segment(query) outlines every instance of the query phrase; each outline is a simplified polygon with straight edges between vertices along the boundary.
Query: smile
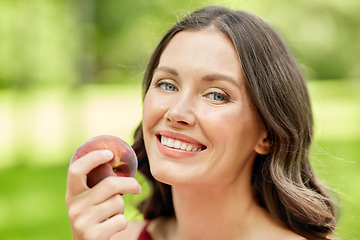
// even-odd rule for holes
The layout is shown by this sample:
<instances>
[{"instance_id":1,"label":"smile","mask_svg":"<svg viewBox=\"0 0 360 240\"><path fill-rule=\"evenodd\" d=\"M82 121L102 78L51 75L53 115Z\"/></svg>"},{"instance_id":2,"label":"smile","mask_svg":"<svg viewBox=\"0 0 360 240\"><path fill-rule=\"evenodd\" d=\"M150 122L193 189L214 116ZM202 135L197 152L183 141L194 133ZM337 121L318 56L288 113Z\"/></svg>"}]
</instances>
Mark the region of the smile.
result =
<instances>
[{"instance_id":1,"label":"smile","mask_svg":"<svg viewBox=\"0 0 360 240\"><path fill-rule=\"evenodd\" d=\"M161 137L161 141L160 141L162 145L172 148L179 149L187 151L202 151L201 146L195 147L192 144L169 138L163 136L159 136Z\"/></svg>"},{"instance_id":2,"label":"smile","mask_svg":"<svg viewBox=\"0 0 360 240\"><path fill-rule=\"evenodd\" d=\"M186 135L180 133L176 133L171 131L161 131L155 135L158 139L158 143L162 146L166 146L169 150L172 149L186 153L197 152L201 151L206 149L207 147L196 140Z\"/></svg>"}]
</instances>

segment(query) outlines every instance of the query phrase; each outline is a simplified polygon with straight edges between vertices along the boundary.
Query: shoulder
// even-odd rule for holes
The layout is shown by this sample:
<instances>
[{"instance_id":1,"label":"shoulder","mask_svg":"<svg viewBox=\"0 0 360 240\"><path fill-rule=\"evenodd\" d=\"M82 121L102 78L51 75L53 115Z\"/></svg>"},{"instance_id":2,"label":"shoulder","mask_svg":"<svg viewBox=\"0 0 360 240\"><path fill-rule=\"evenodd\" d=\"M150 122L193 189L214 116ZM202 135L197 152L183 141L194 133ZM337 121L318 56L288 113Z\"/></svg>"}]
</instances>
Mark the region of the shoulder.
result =
<instances>
[{"instance_id":1,"label":"shoulder","mask_svg":"<svg viewBox=\"0 0 360 240\"><path fill-rule=\"evenodd\" d=\"M129 222L125 230L122 231L114 235L111 239L112 240L137 240L141 232L146 225L147 223L147 221L131 221L133 222Z\"/></svg>"},{"instance_id":2,"label":"shoulder","mask_svg":"<svg viewBox=\"0 0 360 240\"><path fill-rule=\"evenodd\" d=\"M306 239L302 236L298 235L298 234L293 232L289 230L285 230L284 232L278 234L274 239L292 240L308 240Z\"/></svg>"}]
</instances>

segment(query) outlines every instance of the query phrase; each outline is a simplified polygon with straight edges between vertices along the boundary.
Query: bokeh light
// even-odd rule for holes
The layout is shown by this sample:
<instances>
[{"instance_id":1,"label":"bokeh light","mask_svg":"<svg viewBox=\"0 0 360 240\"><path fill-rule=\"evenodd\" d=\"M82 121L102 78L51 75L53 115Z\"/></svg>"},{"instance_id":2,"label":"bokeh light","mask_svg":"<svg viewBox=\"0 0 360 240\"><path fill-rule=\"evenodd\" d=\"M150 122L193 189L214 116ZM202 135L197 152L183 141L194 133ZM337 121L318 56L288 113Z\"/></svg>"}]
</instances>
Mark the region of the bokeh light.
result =
<instances>
[{"instance_id":1,"label":"bokeh light","mask_svg":"<svg viewBox=\"0 0 360 240\"><path fill-rule=\"evenodd\" d=\"M360 130L358 124L360 120L360 43L360 1L356 0L276 0L272 1L258 0L240 0L209 1L191 0L169 1L161 0L111 1L89 0L64 1L48 0L0 0L0 238L10 240L27 239L71 239L71 233L64 201L68 163L74 150L84 141L96 135L107 134L118 136L132 144L132 133L140 122L142 113L141 80L148 58L157 42L168 27L189 12L205 5L219 4L256 13L271 23L283 36L301 65L305 75L309 80L309 87L315 115L315 142L311 154L315 170L324 181L335 190L343 206L337 235L343 239L360 239L360 208L357 203L360 196L360 169L359 160ZM129 206L126 212L128 219L142 218L134 208L135 203L147 194L148 188L144 185L144 192L140 197L124 196ZM139 181L144 182L141 176L137 174Z\"/></svg>"}]
</instances>

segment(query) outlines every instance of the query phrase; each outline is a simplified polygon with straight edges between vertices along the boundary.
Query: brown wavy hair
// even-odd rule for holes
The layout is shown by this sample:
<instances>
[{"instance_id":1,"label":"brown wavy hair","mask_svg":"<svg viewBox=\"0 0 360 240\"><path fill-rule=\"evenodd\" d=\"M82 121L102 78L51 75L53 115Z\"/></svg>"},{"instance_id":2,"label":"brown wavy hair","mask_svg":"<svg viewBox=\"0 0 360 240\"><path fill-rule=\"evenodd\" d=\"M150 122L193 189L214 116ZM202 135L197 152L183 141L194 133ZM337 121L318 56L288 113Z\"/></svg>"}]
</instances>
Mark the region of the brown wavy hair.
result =
<instances>
[{"instance_id":1,"label":"brown wavy hair","mask_svg":"<svg viewBox=\"0 0 360 240\"><path fill-rule=\"evenodd\" d=\"M274 28L260 18L250 13L242 11L234 11L218 6L209 6L196 11L190 14L170 28L159 43L149 60L143 80L143 96L145 96L162 53L173 36L184 29L205 29L212 25L231 39L239 58L246 84L247 92L258 115L268 132L267 140L271 142L271 152L266 155L258 155L254 162L252 182L254 194L260 205L267 209L273 217L279 220L291 230L308 239L330 239L336 225L335 206L326 186L322 185L315 175L309 161L309 151L313 136L313 117L306 82L297 63L290 50ZM151 174L148 160L144 144L141 123L135 132L135 141L133 147L139 159L139 170L148 180L152 189L150 196L138 206L145 219L153 219L160 216L174 216L174 212L171 191L171 186L158 182Z\"/></svg>"}]
</instances>

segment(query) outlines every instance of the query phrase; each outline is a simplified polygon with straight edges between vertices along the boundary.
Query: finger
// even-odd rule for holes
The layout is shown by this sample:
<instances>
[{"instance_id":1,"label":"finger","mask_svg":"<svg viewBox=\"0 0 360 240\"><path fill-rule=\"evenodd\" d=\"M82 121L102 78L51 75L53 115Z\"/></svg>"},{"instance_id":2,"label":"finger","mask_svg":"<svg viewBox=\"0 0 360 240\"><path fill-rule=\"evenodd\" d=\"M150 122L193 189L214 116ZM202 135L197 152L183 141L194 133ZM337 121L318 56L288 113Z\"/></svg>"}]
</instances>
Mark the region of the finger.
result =
<instances>
[{"instance_id":1,"label":"finger","mask_svg":"<svg viewBox=\"0 0 360 240\"><path fill-rule=\"evenodd\" d=\"M81 239L91 239L104 240L108 240L114 235L118 232L122 231L123 230L127 227L127 221L123 214L118 214L101 223L90 226L86 226L82 228L82 226L80 225L81 228L77 229L75 227L75 230L79 230L78 232L80 233Z\"/></svg>"},{"instance_id":2,"label":"finger","mask_svg":"<svg viewBox=\"0 0 360 240\"><path fill-rule=\"evenodd\" d=\"M102 222L110 218L115 215L120 214L124 214L124 201L122 197L118 194L117 194L106 201L92 207L93 209L94 216L95 216L93 220L96 222Z\"/></svg>"},{"instance_id":3,"label":"finger","mask_svg":"<svg viewBox=\"0 0 360 240\"><path fill-rule=\"evenodd\" d=\"M119 232L125 229L126 228L128 223L124 215L122 214L118 214L114 216L113 216L100 224L99 225L99 231L97 232L101 232L102 236L100 236L104 239L109 239L118 232ZM99 238L93 238L96 239L101 239Z\"/></svg>"},{"instance_id":4,"label":"finger","mask_svg":"<svg viewBox=\"0 0 360 240\"><path fill-rule=\"evenodd\" d=\"M106 178L100 182L92 188L89 194L89 198L91 198L93 202L93 204L99 204L105 201L115 195L121 194L125 194L129 193L134 194L140 194L142 189L140 185L136 179L131 177L115 177L111 176Z\"/></svg>"},{"instance_id":5,"label":"finger","mask_svg":"<svg viewBox=\"0 0 360 240\"><path fill-rule=\"evenodd\" d=\"M75 196L89 189L86 183L86 176L90 171L96 167L109 161L113 158L113 153L108 150L97 150L99 151L94 151L87 154L82 157L71 163L68 170L67 187L68 193Z\"/></svg>"}]
</instances>

